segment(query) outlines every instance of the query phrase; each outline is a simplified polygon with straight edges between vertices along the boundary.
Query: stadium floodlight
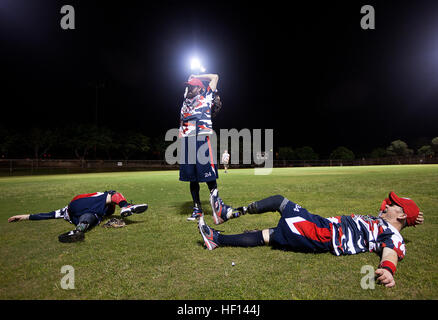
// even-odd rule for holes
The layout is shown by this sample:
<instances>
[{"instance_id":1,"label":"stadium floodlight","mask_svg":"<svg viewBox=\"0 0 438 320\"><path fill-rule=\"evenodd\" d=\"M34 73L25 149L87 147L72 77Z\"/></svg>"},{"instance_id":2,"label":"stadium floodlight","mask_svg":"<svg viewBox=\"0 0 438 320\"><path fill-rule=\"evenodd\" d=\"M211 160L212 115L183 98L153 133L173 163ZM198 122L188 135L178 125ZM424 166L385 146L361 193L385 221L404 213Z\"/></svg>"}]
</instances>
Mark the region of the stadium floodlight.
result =
<instances>
[{"instance_id":1,"label":"stadium floodlight","mask_svg":"<svg viewBox=\"0 0 438 320\"><path fill-rule=\"evenodd\" d=\"M200 60L197 58L192 58L191 61L190 66L191 64L191 68L192 70L195 69L199 69L201 66Z\"/></svg>"},{"instance_id":2,"label":"stadium floodlight","mask_svg":"<svg viewBox=\"0 0 438 320\"><path fill-rule=\"evenodd\" d=\"M191 70L198 70L202 72L205 72L206 70L206 68L202 66L201 62L198 58L194 57L196 58L192 58L190 62L190 66Z\"/></svg>"}]
</instances>

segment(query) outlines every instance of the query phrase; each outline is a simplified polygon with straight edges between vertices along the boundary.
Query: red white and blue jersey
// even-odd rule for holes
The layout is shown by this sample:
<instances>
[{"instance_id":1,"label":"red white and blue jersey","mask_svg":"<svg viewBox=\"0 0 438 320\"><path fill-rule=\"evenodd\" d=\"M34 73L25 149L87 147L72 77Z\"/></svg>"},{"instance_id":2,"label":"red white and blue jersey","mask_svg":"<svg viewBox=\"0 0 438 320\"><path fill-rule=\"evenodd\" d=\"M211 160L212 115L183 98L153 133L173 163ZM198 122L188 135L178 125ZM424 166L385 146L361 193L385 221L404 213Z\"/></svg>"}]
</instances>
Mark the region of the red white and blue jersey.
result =
<instances>
[{"instance_id":1,"label":"red white and blue jersey","mask_svg":"<svg viewBox=\"0 0 438 320\"><path fill-rule=\"evenodd\" d=\"M211 117L211 110L213 102L214 94L209 85L206 92L191 99L185 97L181 110L180 120L179 137L186 137L200 135L209 135L213 133Z\"/></svg>"},{"instance_id":2,"label":"red white and blue jersey","mask_svg":"<svg viewBox=\"0 0 438 320\"><path fill-rule=\"evenodd\" d=\"M313 252L317 251L321 252L328 251L338 256L343 255L357 254L363 252L373 252L380 253L386 247L396 250L399 260L403 259L406 253L404 240L398 230L390 224L378 217L359 215L341 216L326 218L312 214L297 204L285 199L280 207L281 217L277 227L273 229L272 239L274 244L290 247L296 250L310 251Z\"/></svg>"},{"instance_id":3,"label":"red white and blue jersey","mask_svg":"<svg viewBox=\"0 0 438 320\"><path fill-rule=\"evenodd\" d=\"M333 223L332 234L332 240L333 252L335 255L354 254L361 252L373 252L380 253L385 246L396 251L398 256L399 260L403 259L406 253L405 244L403 238L397 229L381 218L365 215L353 215L329 218L327 219Z\"/></svg>"},{"instance_id":4,"label":"red white and blue jersey","mask_svg":"<svg viewBox=\"0 0 438 320\"><path fill-rule=\"evenodd\" d=\"M107 207L106 200L108 193L106 192L97 192L93 193L85 194L78 195L72 199L68 206L69 214L71 218L76 216L77 217L81 216L82 214L89 213L96 215L96 217L101 217L106 214Z\"/></svg>"},{"instance_id":5,"label":"red white and blue jersey","mask_svg":"<svg viewBox=\"0 0 438 320\"><path fill-rule=\"evenodd\" d=\"M97 192L93 193L85 194L78 195L71 200L69 204L65 207L48 213L31 214L28 219L33 220L58 219L62 218L76 225L79 221L79 217L85 214L93 214L97 219L99 223L106 214L111 214L110 206L106 202L108 192Z\"/></svg>"}]
</instances>

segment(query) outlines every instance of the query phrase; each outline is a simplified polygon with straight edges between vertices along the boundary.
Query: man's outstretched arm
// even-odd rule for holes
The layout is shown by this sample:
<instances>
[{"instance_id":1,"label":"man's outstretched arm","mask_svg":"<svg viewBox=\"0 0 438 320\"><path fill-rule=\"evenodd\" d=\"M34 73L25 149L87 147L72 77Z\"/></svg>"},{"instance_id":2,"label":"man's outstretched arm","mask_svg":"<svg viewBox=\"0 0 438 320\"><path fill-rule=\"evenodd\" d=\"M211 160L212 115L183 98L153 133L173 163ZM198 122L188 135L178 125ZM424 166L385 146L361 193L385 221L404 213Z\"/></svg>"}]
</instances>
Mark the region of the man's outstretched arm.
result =
<instances>
[{"instance_id":1,"label":"man's outstretched arm","mask_svg":"<svg viewBox=\"0 0 438 320\"><path fill-rule=\"evenodd\" d=\"M16 215L9 218L8 217L8 222L15 222L27 220L42 220L53 219L57 218L54 210L53 212L47 213L30 214L20 215Z\"/></svg>"},{"instance_id":2,"label":"man's outstretched arm","mask_svg":"<svg viewBox=\"0 0 438 320\"><path fill-rule=\"evenodd\" d=\"M28 214L22 215L16 215L9 218L8 217L8 222L15 222L27 220L41 220L54 219L63 218L65 213L65 211L66 207L58 210L47 213Z\"/></svg>"},{"instance_id":3,"label":"man's outstretched arm","mask_svg":"<svg viewBox=\"0 0 438 320\"><path fill-rule=\"evenodd\" d=\"M375 272L376 277L379 282L387 287L391 287L395 286L394 273L395 275L396 268L398 261L398 256L395 250L391 249L392 248L384 247L382 254L381 261L378 268Z\"/></svg>"}]
</instances>

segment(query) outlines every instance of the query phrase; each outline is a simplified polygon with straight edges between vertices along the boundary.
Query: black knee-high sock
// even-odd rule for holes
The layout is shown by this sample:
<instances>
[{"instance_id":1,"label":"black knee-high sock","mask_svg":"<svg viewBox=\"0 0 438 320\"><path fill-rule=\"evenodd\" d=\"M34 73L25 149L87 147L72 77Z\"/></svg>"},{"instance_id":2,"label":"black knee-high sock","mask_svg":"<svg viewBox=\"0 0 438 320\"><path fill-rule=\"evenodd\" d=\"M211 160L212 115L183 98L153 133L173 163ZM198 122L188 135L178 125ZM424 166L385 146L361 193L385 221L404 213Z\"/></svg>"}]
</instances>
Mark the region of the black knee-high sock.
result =
<instances>
[{"instance_id":1,"label":"black knee-high sock","mask_svg":"<svg viewBox=\"0 0 438 320\"><path fill-rule=\"evenodd\" d=\"M211 181L208 181L207 184L208 187L210 192L214 189L218 188L217 187L217 181L215 180Z\"/></svg>"},{"instance_id":2,"label":"black knee-high sock","mask_svg":"<svg viewBox=\"0 0 438 320\"><path fill-rule=\"evenodd\" d=\"M190 190L192 197L194 206L196 206L201 209L201 203L199 194L200 188L200 186L198 182L190 182Z\"/></svg>"},{"instance_id":3,"label":"black knee-high sock","mask_svg":"<svg viewBox=\"0 0 438 320\"><path fill-rule=\"evenodd\" d=\"M281 205L285 199L283 196L279 195L275 195L252 203L248 205L248 213L253 214L269 212L281 211L280 210Z\"/></svg>"},{"instance_id":4,"label":"black knee-high sock","mask_svg":"<svg viewBox=\"0 0 438 320\"><path fill-rule=\"evenodd\" d=\"M263 237L262 231L257 231L251 232L241 234L231 235L226 235L218 234L218 244L221 246L231 246L248 247L261 246L265 245Z\"/></svg>"}]
</instances>

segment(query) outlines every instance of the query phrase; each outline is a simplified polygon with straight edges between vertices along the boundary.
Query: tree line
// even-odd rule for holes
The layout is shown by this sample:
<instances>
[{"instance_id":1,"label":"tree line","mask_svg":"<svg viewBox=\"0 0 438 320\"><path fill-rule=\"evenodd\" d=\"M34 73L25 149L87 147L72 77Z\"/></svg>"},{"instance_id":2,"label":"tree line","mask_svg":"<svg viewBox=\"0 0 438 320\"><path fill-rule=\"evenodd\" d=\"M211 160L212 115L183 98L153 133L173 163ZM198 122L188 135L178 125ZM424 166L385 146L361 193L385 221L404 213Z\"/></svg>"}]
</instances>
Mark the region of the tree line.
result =
<instances>
[{"instance_id":1,"label":"tree line","mask_svg":"<svg viewBox=\"0 0 438 320\"><path fill-rule=\"evenodd\" d=\"M44 128L34 127L26 130L9 128L0 126L0 157L5 159L20 158L47 159L110 159L163 160L167 146L172 142L166 142L164 136L150 137L136 130L132 130L117 132L106 127L89 124L72 124L57 128ZM407 143L401 140L392 141L386 148L375 148L368 154L368 158L381 158L391 156L407 157L415 154L426 157L432 157L438 154L438 137L435 137L428 143L415 150L408 147ZM305 146L293 149L289 146L281 146L275 153L275 160L318 160L321 156L310 146ZM329 159L346 160L353 160L357 157L354 152L345 146L339 146L330 153Z\"/></svg>"},{"instance_id":2,"label":"tree line","mask_svg":"<svg viewBox=\"0 0 438 320\"><path fill-rule=\"evenodd\" d=\"M380 158L397 156L400 157L405 157L414 155L418 155L424 157L432 157L438 154L438 137L436 137L431 140L429 144L426 144L420 147L416 150L409 148L407 143L401 140L392 141L386 148L380 147L373 149L368 155L369 158ZM319 155L311 146L305 146L294 149L288 146L285 146L278 149L277 159L282 160L319 160ZM330 153L329 159L344 160L352 160L356 159L356 156L352 150L344 146L339 146Z\"/></svg>"},{"instance_id":3,"label":"tree line","mask_svg":"<svg viewBox=\"0 0 438 320\"><path fill-rule=\"evenodd\" d=\"M116 132L106 127L87 124L75 124L60 128L48 128L44 129L36 127L31 128L25 131L0 127L0 154L1 158L22 158L45 159L71 159L76 158L81 160L88 159L140 159L138 160L147 159L151 160L156 159L163 159L165 150L167 146L164 137L149 137L138 131L134 130Z\"/></svg>"}]
</instances>

